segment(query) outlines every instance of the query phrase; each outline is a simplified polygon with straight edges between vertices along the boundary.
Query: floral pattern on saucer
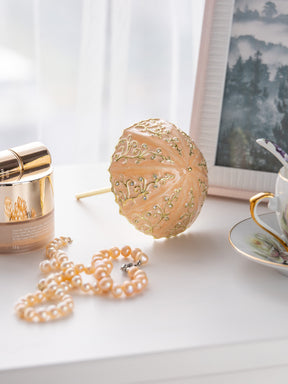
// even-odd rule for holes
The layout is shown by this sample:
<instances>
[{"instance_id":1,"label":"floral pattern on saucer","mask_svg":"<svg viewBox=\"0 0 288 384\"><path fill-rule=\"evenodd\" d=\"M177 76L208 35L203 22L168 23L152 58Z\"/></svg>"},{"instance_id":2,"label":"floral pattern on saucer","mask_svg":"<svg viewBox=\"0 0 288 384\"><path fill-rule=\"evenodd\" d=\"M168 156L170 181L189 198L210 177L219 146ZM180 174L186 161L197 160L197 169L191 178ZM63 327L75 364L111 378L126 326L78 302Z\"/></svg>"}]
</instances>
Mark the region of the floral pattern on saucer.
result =
<instances>
[{"instance_id":1,"label":"floral pattern on saucer","mask_svg":"<svg viewBox=\"0 0 288 384\"><path fill-rule=\"evenodd\" d=\"M270 261L280 264L288 265L288 254L278 241L271 236L263 234L257 233L251 238L249 242L254 249L254 252L259 256Z\"/></svg>"},{"instance_id":2,"label":"floral pattern on saucer","mask_svg":"<svg viewBox=\"0 0 288 384\"><path fill-rule=\"evenodd\" d=\"M288 204L286 205L281 218L281 226L282 230L285 234L288 239Z\"/></svg>"},{"instance_id":3,"label":"floral pattern on saucer","mask_svg":"<svg viewBox=\"0 0 288 384\"><path fill-rule=\"evenodd\" d=\"M267 267L273 268L282 274L288 276L288 253L284 247L272 236L258 226L251 217L249 217L239 222L232 227L229 233L229 240L231 245L238 253L252 261ZM274 212L270 212L261 215L262 220L273 229L278 232L280 231L277 219L277 217Z\"/></svg>"}]
</instances>

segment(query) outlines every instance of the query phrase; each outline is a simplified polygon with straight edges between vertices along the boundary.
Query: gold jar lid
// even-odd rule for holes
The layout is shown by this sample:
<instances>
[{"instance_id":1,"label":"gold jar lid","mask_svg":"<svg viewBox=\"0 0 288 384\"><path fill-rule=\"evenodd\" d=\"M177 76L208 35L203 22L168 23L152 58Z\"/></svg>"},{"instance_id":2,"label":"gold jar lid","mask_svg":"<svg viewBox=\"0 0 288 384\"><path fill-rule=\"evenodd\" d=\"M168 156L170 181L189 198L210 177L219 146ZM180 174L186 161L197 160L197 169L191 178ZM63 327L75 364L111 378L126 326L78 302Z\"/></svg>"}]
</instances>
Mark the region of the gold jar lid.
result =
<instances>
[{"instance_id":1,"label":"gold jar lid","mask_svg":"<svg viewBox=\"0 0 288 384\"><path fill-rule=\"evenodd\" d=\"M41 172L50 167L52 162L50 154L48 150L42 143L38 142L35 142L16 147L6 150L0 152L0 182L6 182L18 180L23 179L23 177Z\"/></svg>"},{"instance_id":2,"label":"gold jar lid","mask_svg":"<svg viewBox=\"0 0 288 384\"><path fill-rule=\"evenodd\" d=\"M35 142L0 152L0 223L29 220L41 217L51 212L54 208L53 175L52 163L50 154L47 148L41 143Z\"/></svg>"}]
</instances>

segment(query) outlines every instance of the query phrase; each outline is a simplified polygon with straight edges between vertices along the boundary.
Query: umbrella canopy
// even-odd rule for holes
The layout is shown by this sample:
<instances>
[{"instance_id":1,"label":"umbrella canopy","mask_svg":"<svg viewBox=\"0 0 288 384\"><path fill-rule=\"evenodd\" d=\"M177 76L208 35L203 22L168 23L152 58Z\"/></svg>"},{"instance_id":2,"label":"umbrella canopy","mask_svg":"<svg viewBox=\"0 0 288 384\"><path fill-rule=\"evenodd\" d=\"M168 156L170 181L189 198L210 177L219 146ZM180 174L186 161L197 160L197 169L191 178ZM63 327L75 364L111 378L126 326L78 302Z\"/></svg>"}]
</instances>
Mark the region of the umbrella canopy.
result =
<instances>
[{"instance_id":1,"label":"umbrella canopy","mask_svg":"<svg viewBox=\"0 0 288 384\"><path fill-rule=\"evenodd\" d=\"M190 137L171 123L160 119L149 119L135 124L124 130L112 156L112 161L109 169L110 173L111 189L119 206L119 211L139 230L156 238L169 237L174 236L182 232L193 223L199 214L207 193L208 182L206 162L202 154Z\"/></svg>"}]
</instances>

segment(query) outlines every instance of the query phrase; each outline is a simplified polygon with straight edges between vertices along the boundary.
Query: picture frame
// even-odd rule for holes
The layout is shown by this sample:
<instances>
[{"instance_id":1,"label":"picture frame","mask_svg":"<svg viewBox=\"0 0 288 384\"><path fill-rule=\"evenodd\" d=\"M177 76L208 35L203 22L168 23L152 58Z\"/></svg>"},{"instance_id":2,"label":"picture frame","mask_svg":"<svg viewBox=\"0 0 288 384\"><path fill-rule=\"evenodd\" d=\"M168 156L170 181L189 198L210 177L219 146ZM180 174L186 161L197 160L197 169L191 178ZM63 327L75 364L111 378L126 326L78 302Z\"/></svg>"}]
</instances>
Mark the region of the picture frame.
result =
<instances>
[{"instance_id":1,"label":"picture frame","mask_svg":"<svg viewBox=\"0 0 288 384\"><path fill-rule=\"evenodd\" d=\"M206 0L204 10L203 23L194 93L190 131L190 135L202 152L207 162L208 168L209 185L208 194L235 198L248 199L258 192L273 192L278 171L252 169L253 164L246 168L217 164L217 149L221 143L220 126L223 122L224 100L224 88L229 65L228 60L233 25L235 18L235 2L245 3L240 0ZM247 8L261 0L255 0L251 2L246 2L246 9L240 12L245 16L245 12L250 12L252 21L254 12L254 17L258 17L257 22L267 20L268 16L260 12L255 16L255 10ZM267 156L267 164L274 160L281 169L281 164L276 161L270 153L256 144L255 139L255 147L262 151L261 156ZM284 116L277 115L277 110L274 111L278 120ZM271 102L272 108L278 103ZM257 59L252 54L252 61ZM283 0L276 0L272 3L280 2ZM279 96L275 92L274 99ZM286 15L288 21L288 9ZM264 130L259 133L265 134ZM268 34L267 36L267 47L268 45ZM265 108L264 101L262 108ZM276 23L276 18L272 21ZM268 76L272 76L270 71ZM244 60L248 61L247 56ZM266 138L270 137L260 136Z\"/></svg>"}]
</instances>

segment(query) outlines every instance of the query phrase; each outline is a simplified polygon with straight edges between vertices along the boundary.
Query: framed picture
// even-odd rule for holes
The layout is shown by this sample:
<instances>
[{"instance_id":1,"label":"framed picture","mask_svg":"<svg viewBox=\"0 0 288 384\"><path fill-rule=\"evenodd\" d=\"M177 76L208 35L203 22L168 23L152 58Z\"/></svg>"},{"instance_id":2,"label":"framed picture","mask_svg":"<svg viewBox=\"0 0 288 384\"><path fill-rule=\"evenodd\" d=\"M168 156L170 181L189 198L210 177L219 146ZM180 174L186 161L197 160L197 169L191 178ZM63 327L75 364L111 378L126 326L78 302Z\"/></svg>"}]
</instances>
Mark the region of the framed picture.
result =
<instances>
[{"instance_id":1,"label":"framed picture","mask_svg":"<svg viewBox=\"0 0 288 384\"><path fill-rule=\"evenodd\" d=\"M256 138L266 138L278 144L284 151L288 152L288 1L284 0L206 0L192 115L190 133L206 158L209 172L209 193L238 198L248 198L259 191L273 191L277 173L282 165L269 152L256 143Z\"/></svg>"}]
</instances>

